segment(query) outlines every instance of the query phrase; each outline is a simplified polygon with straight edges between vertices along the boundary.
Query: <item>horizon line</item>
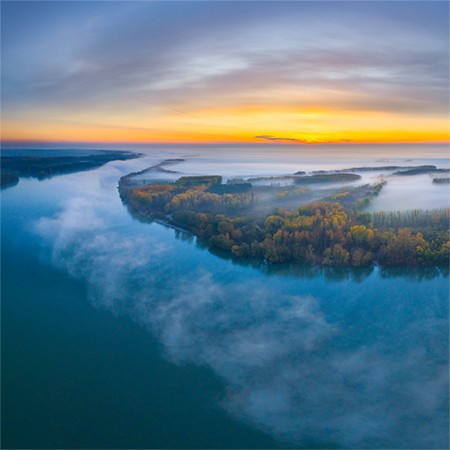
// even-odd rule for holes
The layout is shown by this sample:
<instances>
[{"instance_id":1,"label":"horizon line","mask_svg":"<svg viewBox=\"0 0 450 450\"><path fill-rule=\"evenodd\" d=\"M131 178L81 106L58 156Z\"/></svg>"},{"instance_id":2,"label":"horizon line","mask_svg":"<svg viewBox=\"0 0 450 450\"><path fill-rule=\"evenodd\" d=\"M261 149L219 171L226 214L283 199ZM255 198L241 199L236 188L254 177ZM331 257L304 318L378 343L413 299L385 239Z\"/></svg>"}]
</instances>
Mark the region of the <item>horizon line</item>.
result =
<instances>
[{"instance_id":1,"label":"horizon line","mask_svg":"<svg viewBox=\"0 0 450 450\"><path fill-rule=\"evenodd\" d=\"M0 148L5 150L9 146L16 148L20 146L66 146L89 145L102 146L115 145L146 146L150 145L181 146L232 145L261 146L308 146L333 145L338 146L361 145L446 145L450 146L450 141L360 141L338 141L316 142L290 141L279 140L251 142L247 141L200 141L196 142L188 141L184 142L176 141L172 142L164 141L150 141L146 142L126 141L50 141L28 140L0 140Z\"/></svg>"}]
</instances>

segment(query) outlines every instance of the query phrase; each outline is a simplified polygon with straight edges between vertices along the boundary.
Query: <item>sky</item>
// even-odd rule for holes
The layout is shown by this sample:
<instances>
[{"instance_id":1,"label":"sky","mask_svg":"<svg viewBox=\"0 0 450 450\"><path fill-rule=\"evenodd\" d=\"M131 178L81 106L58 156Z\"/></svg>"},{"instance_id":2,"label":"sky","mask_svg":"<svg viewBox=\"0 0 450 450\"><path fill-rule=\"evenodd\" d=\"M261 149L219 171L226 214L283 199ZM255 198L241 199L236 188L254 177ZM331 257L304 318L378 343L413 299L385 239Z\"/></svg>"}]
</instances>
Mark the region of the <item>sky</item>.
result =
<instances>
[{"instance_id":1,"label":"sky","mask_svg":"<svg viewBox=\"0 0 450 450\"><path fill-rule=\"evenodd\" d=\"M348 1L329 1L285 1L224 1L158 1L1 2L1 48L2 144L79 143L258 143L315 144L449 142L449 4L445 1Z\"/></svg>"}]
</instances>

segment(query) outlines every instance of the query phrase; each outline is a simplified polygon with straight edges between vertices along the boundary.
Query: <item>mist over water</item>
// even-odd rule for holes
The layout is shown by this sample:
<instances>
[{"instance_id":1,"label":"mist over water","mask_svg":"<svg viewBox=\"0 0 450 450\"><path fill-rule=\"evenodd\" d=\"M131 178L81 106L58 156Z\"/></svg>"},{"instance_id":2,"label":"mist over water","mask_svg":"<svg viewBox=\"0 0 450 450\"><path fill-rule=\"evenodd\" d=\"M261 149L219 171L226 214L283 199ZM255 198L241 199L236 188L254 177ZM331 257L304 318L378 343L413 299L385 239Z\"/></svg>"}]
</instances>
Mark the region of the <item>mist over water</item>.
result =
<instances>
[{"instance_id":1,"label":"mist over water","mask_svg":"<svg viewBox=\"0 0 450 450\"><path fill-rule=\"evenodd\" d=\"M448 145L419 145L415 144L405 145L317 145L301 146L295 145L229 146L205 146L182 148L178 146L167 147L166 151L174 157L185 157L186 161L174 165L171 169L180 173L161 177L167 179L175 179L182 175L222 175L225 180L236 177L252 177L293 174L298 171L311 172L321 170L327 171L348 169L358 167L370 167L397 166L406 167L426 165L433 165L441 169L450 169L449 149ZM356 172L362 177L358 182L334 184L314 184L313 189L318 190L323 189L353 187L367 183L374 184L384 181L388 182L380 194L368 207L368 211L396 211L412 209L422 209L445 208L450 205L450 192L448 184L436 184L432 182L434 176L448 177L448 173L407 176L394 175L395 170ZM150 148L138 148L143 154L154 155L156 150Z\"/></svg>"},{"instance_id":2,"label":"mist over water","mask_svg":"<svg viewBox=\"0 0 450 450\"><path fill-rule=\"evenodd\" d=\"M430 278L425 272L402 274L375 268L366 272L341 270L334 278L322 272L302 275L288 268L279 272L238 265L214 255L196 245L196 240L155 223L145 224L132 219L120 201L116 190L117 180L121 175L147 167L167 158L186 157L186 161L170 168L184 174L218 174L226 177L292 173L299 170L325 170L376 164L421 165L431 161L440 166L445 164L444 158L410 158L398 156L387 161L373 155L358 159L345 154L334 159L328 154L308 157L288 151L274 155L265 151L209 154L205 151L167 149L160 153L150 150L144 159L110 163L95 171L58 177L40 183L34 180L24 180L16 187L2 194L8 211L26 209L30 213L20 218L20 227L30 227L32 239L38 240L43 264L49 263L85 283L89 302L117 316L131 317L161 341L165 358L178 365L189 363L212 370L224 385L226 395L218 401L231 417L274 436L282 444L301 447L382 448L443 448L448 446L448 278L438 274ZM403 203L410 185L415 184L422 194L413 207L439 207L448 205L448 187L433 186L428 176L388 178L386 198L392 208ZM372 208L384 207L381 194Z\"/></svg>"},{"instance_id":3,"label":"mist over water","mask_svg":"<svg viewBox=\"0 0 450 450\"><path fill-rule=\"evenodd\" d=\"M218 170L224 174L235 176L269 175L291 173L301 170L305 171L342 169L361 166L378 166L395 165L408 166L428 164L433 164L449 168L449 145L428 144L424 145L411 144L391 145L276 145L225 145L177 146L163 146L165 151L174 155L185 156L188 160L177 167L191 173L203 174ZM128 146L124 149L141 152L147 155L154 155L161 151L161 146Z\"/></svg>"},{"instance_id":4,"label":"mist over water","mask_svg":"<svg viewBox=\"0 0 450 450\"><path fill-rule=\"evenodd\" d=\"M385 178L387 182L380 194L368 207L368 211L390 211L416 209L448 208L450 203L450 197L449 184L437 184L432 182L433 177L428 174L423 175L407 176L398 176L392 175Z\"/></svg>"}]
</instances>

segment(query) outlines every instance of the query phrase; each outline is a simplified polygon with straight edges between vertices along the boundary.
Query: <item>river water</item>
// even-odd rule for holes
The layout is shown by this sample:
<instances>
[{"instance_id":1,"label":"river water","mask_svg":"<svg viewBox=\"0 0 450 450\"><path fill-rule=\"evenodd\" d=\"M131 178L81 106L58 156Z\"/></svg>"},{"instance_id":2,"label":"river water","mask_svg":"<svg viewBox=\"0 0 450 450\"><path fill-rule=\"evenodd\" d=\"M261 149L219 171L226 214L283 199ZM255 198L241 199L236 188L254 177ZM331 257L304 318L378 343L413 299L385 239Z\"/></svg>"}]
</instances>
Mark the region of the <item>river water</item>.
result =
<instances>
[{"instance_id":1,"label":"river water","mask_svg":"<svg viewBox=\"0 0 450 450\"><path fill-rule=\"evenodd\" d=\"M110 163L96 170L57 177L43 181L23 178L17 186L2 192L2 447L7 448L388 448L448 448L449 392L448 274L436 269L398 269L324 270L239 263L204 248L196 239L156 223L142 223L132 218L120 201L116 188L119 177L169 158L186 157L186 161L169 168L188 174L218 174L226 177L263 175L364 165L406 165L433 164L448 168L444 149L434 148L393 153L392 149L363 154L315 150L317 154L299 154L280 146L278 153L264 149L184 148L147 149L143 159ZM440 207L448 205L448 186L432 184L428 176L402 181L390 177L384 199L381 194L374 209L405 209L411 207ZM415 181L419 195L410 195Z\"/></svg>"}]
</instances>

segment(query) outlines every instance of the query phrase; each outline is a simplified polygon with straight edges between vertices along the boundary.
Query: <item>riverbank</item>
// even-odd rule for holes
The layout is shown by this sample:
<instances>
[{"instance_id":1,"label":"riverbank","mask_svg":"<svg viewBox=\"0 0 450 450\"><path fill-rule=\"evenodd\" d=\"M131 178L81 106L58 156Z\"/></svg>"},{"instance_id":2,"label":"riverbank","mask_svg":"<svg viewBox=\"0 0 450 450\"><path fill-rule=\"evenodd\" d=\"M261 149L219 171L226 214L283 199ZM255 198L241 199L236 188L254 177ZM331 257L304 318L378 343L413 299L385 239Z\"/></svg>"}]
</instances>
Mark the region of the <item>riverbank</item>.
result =
<instances>
[{"instance_id":1,"label":"riverbank","mask_svg":"<svg viewBox=\"0 0 450 450\"><path fill-rule=\"evenodd\" d=\"M221 176L184 176L173 182L154 182L150 184L137 182L134 173L121 178L118 193L132 215L147 221L160 221L174 228L188 231L211 246L231 253L236 258L252 258L273 263L290 263L336 267L351 266L358 267L374 265L389 266L439 266L448 264L450 242L448 229L449 209L395 213L368 213L363 210L374 197L378 196L385 182L372 185L368 184L355 187L344 186L331 190L297 189L295 185L283 187L281 192L279 186L254 186L247 182L241 182L222 184ZM161 165L157 165L143 171L153 170Z\"/></svg>"},{"instance_id":2,"label":"riverbank","mask_svg":"<svg viewBox=\"0 0 450 450\"><path fill-rule=\"evenodd\" d=\"M55 176L60 175L95 169L111 161L132 159L139 158L141 154L124 151L92 151L80 150L78 155L76 150L57 150L44 152L37 150L13 151L12 150L2 152L1 161L1 187L4 188L16 185L21 177L31 177L41 180Z\"/></svg>"}]
</instances>

